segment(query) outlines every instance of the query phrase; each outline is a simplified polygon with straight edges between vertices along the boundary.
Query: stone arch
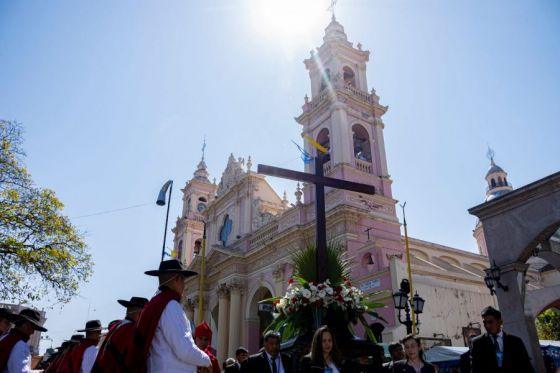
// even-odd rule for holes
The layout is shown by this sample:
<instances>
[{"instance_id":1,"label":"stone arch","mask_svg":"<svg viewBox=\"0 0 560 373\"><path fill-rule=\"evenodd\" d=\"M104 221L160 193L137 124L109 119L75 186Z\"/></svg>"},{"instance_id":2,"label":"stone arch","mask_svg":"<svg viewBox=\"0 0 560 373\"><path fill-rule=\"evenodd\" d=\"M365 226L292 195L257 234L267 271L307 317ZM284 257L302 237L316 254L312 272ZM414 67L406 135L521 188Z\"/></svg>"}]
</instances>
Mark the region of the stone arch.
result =
<instances>
[{"instance_id":1,"label":"stone arch","mask_svg":"<svg viewBox=\"0 0 560 373\"><path fill-rule=\"evenodd\" d=\"M540 289L538 289L527 292L526 299L526 308L531 310L532 317L535 317L549 308L554 307L560 307L560 285L553 286L547 287Z\"/></svg>"},{"instance_id":2,"label":"stone arch","mask_svg":"<svg viewBox=\"0 0 560 373\"><path fill-rule=\"evenodd\" d=\"M354 158L370 162L372 161L371 137L369 133L363 125L359 124L355 124L352 126L353 142L353 148Z\"/></svg>"},{"instance_id":3,"label":"stone arch","mask_svg":"<svg viewBox=\"0 0 560 373\"><path fill-rule=\"evenodd\" d=\"M430 257L429 256L426 252L416 249L410 249L410 253L416 257L426 261L430 261Z\"/></svg>"},{"instance_id":4,"label":"stone arch","mask_svg":"<svg viewBox=\"0 0 560 373\"><path fill-rule=\"evenodd\" d=\"M356 87L356 77L354 71L349 67L344 65L343 70L343 78L345 85L350 85L348 86Z\"/></svg>"},{"instance_id":5,"label":"stone arch","mask_svg":"<svg viewBox=\"0 0 560 373\"><path fill-rule=\"evenodd\" d=\"M328 149L330 149L330 132L328 128L322 128L319 132L316 138L317 143Z\"/></svg>"},{"instance_id":6,"label":"stone arch","mask_svg":"<svg viewBox=\"0 0 560 373\"><path fill-rule=\"evenodd\" d=\"M251 351L257 351L262 345L262 335L266 327L272 320L272 315L259 312L258 307L260 301L272 297L274 293L273 292L272 287L267 286L268 284L262 283L252 290L251 295L247 297L246 316L248 327L247 334L248 338L247 338L249 345L246 347Z\"/></svg>"},{"instance_id":7,"label":"stone arch","mask_svg":"<svg viewBox=\"0 0 560 373\"><path fill-rule=\"evenodd\" d=\"M440 258L439 259L443 260L450 264L454 265L458 267L461 267L461 262L456 259L452 257L443 255L438 257Z\"/></svg>"}]
</instances>

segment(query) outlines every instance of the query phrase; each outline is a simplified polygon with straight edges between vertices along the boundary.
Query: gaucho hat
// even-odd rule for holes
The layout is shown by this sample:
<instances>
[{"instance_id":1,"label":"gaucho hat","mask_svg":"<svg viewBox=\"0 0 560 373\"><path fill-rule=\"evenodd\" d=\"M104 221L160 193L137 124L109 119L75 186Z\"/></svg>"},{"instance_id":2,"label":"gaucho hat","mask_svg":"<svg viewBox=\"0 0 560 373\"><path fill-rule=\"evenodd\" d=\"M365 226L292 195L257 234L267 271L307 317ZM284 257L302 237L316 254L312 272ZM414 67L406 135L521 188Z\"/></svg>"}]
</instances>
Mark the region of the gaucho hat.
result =
<instances>
[{"instance_id":1,"label":"gaucho hat","mask_svg":"<svg viewBox=\"0 0 560 373\"><path fill-rule=\"evenodd\" d=\"M170 274L175 273L180 274L185 277L189 277L197 275L198 273L192 271L186 270L182 263L176 259L172 259L170 260L166 260L161 262L158 270L152 270L144 272L147 275L154 276L158 276L162 274Z\"/></svg>"},{"instance_id":2,"label":"gaucho hat","mask_svg":"<svg viewBox=\"0 0 560 373\"><path fill-rule=\"evenodd\" d=\"M123 300L118 300L118 303L127 308L131 307L142 308L148 303L148 299L140 297L131 297L129 301Z\"/></svg>"},{"instance_id":3,"label":"gaucho hat","mask_svg":"<svg viewBox=\"0 0 560 373\"><path fill-rule=\"evenodd\" d=\"M90 320L92 321L87 321L84 329L78 330L76 331L79 332L97 331L101 331L103 328L101 324L100 320Z\"/></svg>"},{"instance_id":4,"label":"gaucho hat","mask_svg":"<svg viewBox=\"0 0 560 373\"><path fill-rule=\"evenodd\" d=\"M30 322L34 327L35 330L38 330L42 332L46 332L48 330L47 329L41 326L40 321L41 317L39 312L35 310L31 309L23 309L18 315L14 317L13 322L24 321Z\"/></svg>"}]
</instances>

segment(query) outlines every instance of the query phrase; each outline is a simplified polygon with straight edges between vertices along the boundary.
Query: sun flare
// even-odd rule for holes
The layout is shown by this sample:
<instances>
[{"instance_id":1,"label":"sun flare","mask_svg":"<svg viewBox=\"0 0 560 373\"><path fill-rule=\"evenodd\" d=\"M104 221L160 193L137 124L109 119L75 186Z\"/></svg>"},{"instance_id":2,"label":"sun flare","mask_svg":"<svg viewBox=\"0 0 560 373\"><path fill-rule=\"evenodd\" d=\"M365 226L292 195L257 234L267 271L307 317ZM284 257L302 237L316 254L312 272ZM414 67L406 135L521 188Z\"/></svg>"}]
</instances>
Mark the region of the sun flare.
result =
<instances>
[{"instance_id":1,"label":"sun flare","mask_svg":"<svg viewBox=\"0 0 560 373\"><path fill-rule=\"evenodd\" d=\"M273 41L291 44L297 43L298 41L307 42L310 34L321 28L321 22L325 22L329 14L327 10L329 2L325 0L254 0L251 7L252 23L257 34Z\"/></svg>"}]
</instances>

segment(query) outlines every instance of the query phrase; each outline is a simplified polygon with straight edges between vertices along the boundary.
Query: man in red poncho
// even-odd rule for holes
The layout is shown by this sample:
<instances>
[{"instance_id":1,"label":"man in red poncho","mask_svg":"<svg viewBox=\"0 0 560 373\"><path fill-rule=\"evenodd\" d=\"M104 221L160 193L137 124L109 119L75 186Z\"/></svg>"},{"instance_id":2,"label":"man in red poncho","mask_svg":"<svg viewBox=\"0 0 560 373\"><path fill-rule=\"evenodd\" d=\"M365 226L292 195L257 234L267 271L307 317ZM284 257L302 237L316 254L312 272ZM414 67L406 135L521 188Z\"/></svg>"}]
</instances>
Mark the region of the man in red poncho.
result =
<instances>
[{"instance_id":1,"label":"man in red poncho","mask_svg":"<svg viewBox=\"0 0 560 373\"><path fill-rule=\"evenodd\" d=\"M220 367L219 363L217 359L214 355L211 348L212 332L208 324L204 321L195 328L194 336L197 347L206 353L210 359L212 364L211 373L220 373Z\"/></svg>"},{"instance_id":2,"label":"man in red poncho","mask_svg":"<svg viewBox=\"0 0 560 373\"><path fill-rule=\"evenodd\" d=\"M31 357L30 349L27 343L33 333L37 330L44 332L48 330L41 326L40 312L30 309L24 309L12 320L12 316L8 316L10 320L14 322L15 326L7 335L4 335L0 341L0 372L26 372L30 371Z\"/></svg>"},{"instance_id":3,"label":"man in red poncho","mask_svg":"<svg viewBox=\"0 0 560 373\"><path fill-rule=\"evenodd\" d=\"M77 331L86 333L85 338L65 353L60 362L57 368L57 373L90 373L96 358L97 352L97 344L99 343L101 332L103 328L99 320L91 320L86 323L85 328Z\"/></svg>"},{"instance_id":4,"label":"man in red poncho","mask_svg":"<svg viewBox=\"0 0 560 373\"><path fill-rule=\"evenodd\" d=\"M91 373L117 373L126 371L125 361L127 352L129 347L132 342L136 323L144 306L148 303L148 299L140 297L131 297L130 301L121 300L117 302L126 308L126 315L125 319L111 326L98 352L95 363Z\"/></svg>"},{"instance_id":5,"label":"man in red poncho","mask_svg":"<svg viewBox=\"0 0 560 373\"><path fill-rule=\"evenodd\" d=\"M207 355L196 346L192 336L190 324L184 312L183 306L179 303L185 289L185 279L197 273L185 269L180 261L176 259L161 262L158 270L145 271L147 275L158 277L159 283L158 293L144 307L137 323L132 345L126 358L127 367L130 372L139 373L196 373L198 367L210 366L211 362Z\"/></svg>"}]
</instances>

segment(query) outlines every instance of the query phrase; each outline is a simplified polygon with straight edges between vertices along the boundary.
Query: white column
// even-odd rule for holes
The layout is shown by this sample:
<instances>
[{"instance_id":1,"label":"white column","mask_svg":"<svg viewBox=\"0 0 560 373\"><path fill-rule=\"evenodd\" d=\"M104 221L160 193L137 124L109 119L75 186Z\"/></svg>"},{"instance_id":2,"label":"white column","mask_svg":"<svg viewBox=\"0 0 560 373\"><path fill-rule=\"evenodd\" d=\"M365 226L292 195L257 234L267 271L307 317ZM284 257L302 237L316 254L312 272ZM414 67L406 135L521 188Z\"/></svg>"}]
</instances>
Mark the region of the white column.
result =
<instances>
[{"instance_id":1,"label":"white column","mask_svg":"<svg viewBox=\"0 0 560 373\"><path fill-rule=\"evenodd\" d=\"M228 357L235 357L235 351L240 345L241 310L241 292L242 290L240 285L236 284L230 286L230 305L229 320L228 353L224 360Z\"/></svg>"},{"instance_id":2,"label":"white column","mask_svg":"<svg viewBox=\"0 0 560 373\"><path fill-rule=\"evenodd\" d=\"M342 163L349 164L353 164L352 130L348 124L348 119L346 109L346 105L336 101L331 107L331 112L330 141L332 149L331 158L334 163L333 166Z\"/></svg>"},{"instance_id":3,"label":"white column","mask_svg":"<svg viewBox=\"0 0 560 373\"><path fill-rule=\"evenodd\" d=\"M229 309L229 291L226 285L222 284L218 289L219 304L218 323L218 331L217 354L217 358L220 364L227 358L228 340L228 329L229 319L228 315L230 310Z\"/></svg>"},{"instance_id":4,"label":"white column","mask_svg":"<svg viewBox=\"0 0 560 373\"><path fill-rule=\"evenodd\" d=\"M380 176L387 176L388 174L387 162L386 157L384 141L383 130L384 126L383 122L380 118L376 118L375 121L376 139L377 149L376 149L379 155L380 162L379 163L379 168Z\"/></svg>"}]
</instances>

